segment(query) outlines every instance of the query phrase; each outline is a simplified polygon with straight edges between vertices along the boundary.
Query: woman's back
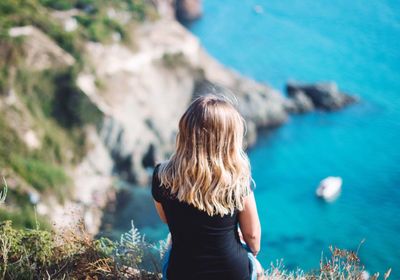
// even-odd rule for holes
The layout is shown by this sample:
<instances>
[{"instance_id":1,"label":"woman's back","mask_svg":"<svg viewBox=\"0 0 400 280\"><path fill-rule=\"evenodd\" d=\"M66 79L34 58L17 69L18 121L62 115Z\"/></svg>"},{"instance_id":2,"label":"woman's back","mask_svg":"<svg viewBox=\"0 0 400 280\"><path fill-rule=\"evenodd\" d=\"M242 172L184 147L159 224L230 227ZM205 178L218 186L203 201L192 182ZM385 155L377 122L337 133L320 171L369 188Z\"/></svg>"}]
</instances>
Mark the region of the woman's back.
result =
<instances>
[{"instance_id":1,"label":"woman's back","mask_svg":"<svg viewBox=\"0 0 400 280\"><path fill-rule=\"evenodd\" d=\"M249 258L253 259L259 251L261 230L251 184L252 180L249 160L243 149L243 137L245 133L245 121L234 106L224 98L212 95L205 95L194 99L179 121L175 150L168 160L156 166L153 176L153 186L152 191L157 211L163 221L168 224L172 237L172 248L168 257L169 263L163 267L163 271L168 280L185 279L250 279L250 263ZM238 223L242 231L243 239L251 252L249 255L242 245L238 233ZM252 279L256 279L253 273Z\"/></svg>"},{"instance_id":2,"label":"woman's back","mask_svg":"<svg viewBox=\"0 0 400 280\"><path fill-rule=\"evenodd\" d=\"M250 265L246 250L241 245L237 230L238 220L238 212L236 211L231 215L226 215L222 216L218 215L211 216L189 204L181 202L170 194L168 189L161 185L160 181L157 175L159 164L154 170L152 186L152 193L155 200L161 204L165 214L172 237L172 249L170 254L167 275L167 279L250 279Z\"/></svg>"}]
</instances>

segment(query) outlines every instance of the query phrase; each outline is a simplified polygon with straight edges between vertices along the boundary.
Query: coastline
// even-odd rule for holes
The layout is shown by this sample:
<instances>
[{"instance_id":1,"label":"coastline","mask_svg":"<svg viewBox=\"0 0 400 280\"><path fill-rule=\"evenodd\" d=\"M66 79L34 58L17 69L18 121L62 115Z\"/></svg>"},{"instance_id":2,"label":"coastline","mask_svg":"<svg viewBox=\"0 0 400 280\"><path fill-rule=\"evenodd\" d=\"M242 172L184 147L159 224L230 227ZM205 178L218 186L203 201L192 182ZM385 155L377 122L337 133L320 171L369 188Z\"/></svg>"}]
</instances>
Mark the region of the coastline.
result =
<instances>
[{"instance_id":1,"label":"coastline","mask_svg":"<svg viewBox=\"0 0 400 280\"><path fill-rule=\"evenodd\" d=\"M99 137L110 154L113 168L108 173L134 184L147 185L149 181L149 172L154 164L167 158L172 153L179 118L191 100L200 94L222 92L237 100L239 110L247 122L246 147L250 147L255 144L259 130L268 130L284 124L288 119L290 114L304 113L318 108L308 108L313 102L300 90L295 90L296 94L286 97L278 91L265 84L257 82L224 66L206 52L196 37L175 19L162 18L154 22L148 22L136 28L132 36L137 44L134 51L117 44L107 46L90 43L86 45L88 60L95 69L95 73L81 73L78 78L78 85L105 115ZM100 79L103 85L99 90L94 83L95 79ZM334 98L339 91L334 87L333 96L328 90L328 98Z\"/></svg>"},{"instance_id":2,"label":"coastline","mask_svg":"<svg viewBox=\"0 0 400 280\"><path fill-rule=\"evenodd\" d=\"M129 46L117 38L108 44L86 40L80 58L83 65L75 80L70 81L80 90L78 94L87 99L91 110L96 111L97 121L93 124L87 124L81 128L86 142L85 153L78 163L65 165L64 168L72 180L72 197L61 203L52 196L42 196L37 206L39 214L49 216L51 223L61 227L68 227L82 219L89 232L94 235L98 232L103 210L109 200L115 199L116 190L113 185L116 178L143 186L149 183L149 172L155 163L167 159L173 149L179 118L191 100L200 94L218 92L223 92L238 102L238 109L247 122L246 147L250 147L255 143L258 130L280 126L288 120L290 114L306 112L303 107L311 102L304 92L287 97L269 86L244 76L222 65L205 51L198 39L176 20L172 6L161 0L158 7L159 18L142 22L129 29L129 36L135 43ZM79 62L59 46L51 38L36 27L29 26L11 28L10 35L26 39L24 46L27 53L25 59L30 68L39 71L64 67L72 67ZM25 119L33 119L25 105L12 88L4 103L5 108L19 105ZM28 132L27 145L34 149L42 146L41 132L35 133L35 123L28 123ZM74 20L78 10L53 13L52 15L65 24ZM73 151L67 151L67 157L74 158ZM41 60L30 59L41 56Z\"/></svg>"}]
</instances>

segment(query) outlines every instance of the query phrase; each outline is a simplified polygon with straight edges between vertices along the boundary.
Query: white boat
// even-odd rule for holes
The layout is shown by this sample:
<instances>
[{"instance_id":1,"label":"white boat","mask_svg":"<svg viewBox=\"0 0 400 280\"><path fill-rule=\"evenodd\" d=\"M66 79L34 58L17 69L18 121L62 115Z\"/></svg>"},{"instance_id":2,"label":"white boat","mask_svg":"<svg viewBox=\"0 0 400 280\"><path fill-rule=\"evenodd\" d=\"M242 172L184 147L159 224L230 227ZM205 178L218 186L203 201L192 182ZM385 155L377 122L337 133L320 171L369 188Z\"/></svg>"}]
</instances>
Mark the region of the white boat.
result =
<instances>
[{"instance_id":1,"label":"white boat","mask_svg":"<svg viewBox=\"0 0 400 280\"><path fill-rule=\"evenodd\" d=\"M342 185L342 178L340 177L334 177L330 176L322 180L319 185L316 191L317 196L322 198L327 201L331 201L335 199L340 193Z\"/></svg>"},{"instance_id":2,"label":"white boat","mask_svg":"<svg viewBox=\"0 0 400 280\"><path fill-rule=\"evenodd\" d=\"M253 8L254 12L258 14L263 14L264 12L264 10L262 6L260 5L255 5Z\"/></svg>"}]
</instances>

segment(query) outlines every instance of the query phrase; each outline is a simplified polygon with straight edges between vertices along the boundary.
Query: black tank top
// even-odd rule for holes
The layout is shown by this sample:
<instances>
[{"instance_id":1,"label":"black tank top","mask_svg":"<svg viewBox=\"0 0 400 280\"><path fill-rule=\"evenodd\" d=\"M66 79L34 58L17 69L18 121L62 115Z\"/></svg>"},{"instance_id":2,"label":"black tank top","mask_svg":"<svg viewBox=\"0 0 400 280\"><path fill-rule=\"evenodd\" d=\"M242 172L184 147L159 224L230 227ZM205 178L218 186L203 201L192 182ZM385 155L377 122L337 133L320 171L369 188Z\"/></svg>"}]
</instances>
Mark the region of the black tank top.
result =
<instances>
[{"instance_id":1,"label":"black tank top","mask_svg":"<svg viewBox=\"0 0 400 280\"><path fill-rule=\"evenodd\" d=\"M238 210L232 215L219 216L221 215L210 216L205 212L198 209L171 196L168 189L161 185L157 173L158 168L160 164L158 164L154 170L152 184L152 193L153 197L156 201L161 203L166 216L172 239L172 246L167 273L168 280L173 280L188 279L195 280L199 279L204 280L220 279L241 280L250 280L250 265L247 252L241 244L237 230L238 220Z\"/></svg>"}]
</instances>

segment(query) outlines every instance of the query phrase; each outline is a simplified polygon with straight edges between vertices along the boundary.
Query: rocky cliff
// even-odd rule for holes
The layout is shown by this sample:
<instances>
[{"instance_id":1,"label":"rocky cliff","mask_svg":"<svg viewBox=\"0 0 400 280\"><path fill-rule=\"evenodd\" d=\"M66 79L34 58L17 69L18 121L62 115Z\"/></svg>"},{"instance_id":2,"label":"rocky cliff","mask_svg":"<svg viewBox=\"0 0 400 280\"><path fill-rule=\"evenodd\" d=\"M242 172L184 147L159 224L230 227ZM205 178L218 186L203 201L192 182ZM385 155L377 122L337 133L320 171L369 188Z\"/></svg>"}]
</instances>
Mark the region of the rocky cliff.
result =
<instances>
[{"instance_id":1,"label":"rocky cliff","mask_svg":"<svg viewBox=\"0 0 400 280\"><path fill-rule=\"evenodd\" d=\"M115 161L115 170L128 180L142 184L146 184L148 177L145 169L153 167L155 162L165 159L172 152L179 119L194 95L215 92L228 91L232 98L237 98L239 107L248 122L248 141L251 145L256 137L256 127L277 126L287 119L286 100L281 94L267 86L243 77L219 64L204 51L196 38L174 20L162 20L140 26L133 36L137 44L137 50L133 51L119 44L103 45L89 42L86 46L86 53L94 71L79 74L78 83L80 87L102 111L105 117L100 133L101 138ZM95 82L96 78L102 81L101 87L96 87Z\"/></svg>"},{"instance_id":2,"label":"rocky cliff","mask_svg":"<svg viewBox=\"0 0 400 280\"><path fill-rule=\"evenodd\" d=\"M242 76L223 66L205 52L198 40L175 20L163 19L156 22L144 24L137 28L132 35L136 43L135 51L120 44L105 45L87 41L84 51L90 66L78 76L77 84L105 115L97 136L101 141L97 146L104 146L108 152L112 165L105 161L106 167L82 173L80 165L74 178L82 183L78 184L92 190L105 189L110 180L93 180L92 177L108 178L113 175L140 185L146 185L149 180L149 175L155 163L168 158L174 147L179 119L192 99L199 94L224 92L232 99L236 99L241 112L247 120L247 145L253 144L256 138L257 128L281 125L288 117L287 106L289 101L278 92L269 87ZM98 153L104 153L98 148ZM95 82L101 81L100 85ZM92 173L89 177L87 172Z\"/></svg>"},{"instance_id":3,"label":"rocky cliff","mask_svg":"<svg viewBox=\"0 0 400 280\"><path fill-rule=\"evenodd\" d=\"M116 21L116 30L111 34L112 40L106 43L98 41L102 34L89 28L84 30L91 39L82 41L80 53L72 48L73 57L68 51L70 44L59 47L57 43L37 28L30 26L9 29L10 37L24 38L22 45L24 61L23 65L38 74L40 79L46 79L52 73L66 67L70 70L52 79L49 88L43 88L33 81L31 87L38 96L34 101L38 103L44 92L52 91L55 96L47 103L40 104L40 114L36 115L36 109L31 107L26 88L18 88L18 83L11 84L7 93L0 97L0 107L5 113L5 120L33 152L29 152L37 169L38 150L41 158L46 162L58 162L72 181L62 180L63 184L73 186L70 196L62 203L51 195L46 195L26 187L28 193L40 196L34 200L39 214L46 215L60 227L67 227L82 217L89 232L95 234L100 225L102 209L114 195L114 179L122 179L138 185L148 185L150 174L155 163L168 158L173 151L179 118L193 98L200 94L213 93L223 93L236 102L240 111L247 121L246 146L252 145L256 140L258 129L279 126L287 120L290 112L304 112L313 109L317 99L308 95L309 88L299 90L287 97L267 85L259 83L223 66L204 51L198 39L174 19L174 5L184 1L166 1L157 1L158 19L146 20L132 26L127 23L123 33ZM76 19L85 25L87 21L80 10L53 13L52 16L64 24L64 29L71 32L80 26ZM31 161L25 162L19 167L19 161L11 158L13 174L20 172L27 181L26 168L30 169ZM111 8L105 11L107 20L127 17L126 13ZM55 160L49 161L46 154L49 144L55 151L47 151L58 156ZM39 182L33 180L26 182L36 186ZM60 136L50 136L55 129ZM49 175L56 187L58 181ZM40 162L39 168L47 169L44 164ZM77 150L81 151L81 157L76 156ZM85 143L82 147L75 145L80 142ZM137 7L133 7L135 12L140 15ZM68 35L62 42L69 42ZM88 122L88 115L95 115Z\"/></svg>"}]
</instances>

